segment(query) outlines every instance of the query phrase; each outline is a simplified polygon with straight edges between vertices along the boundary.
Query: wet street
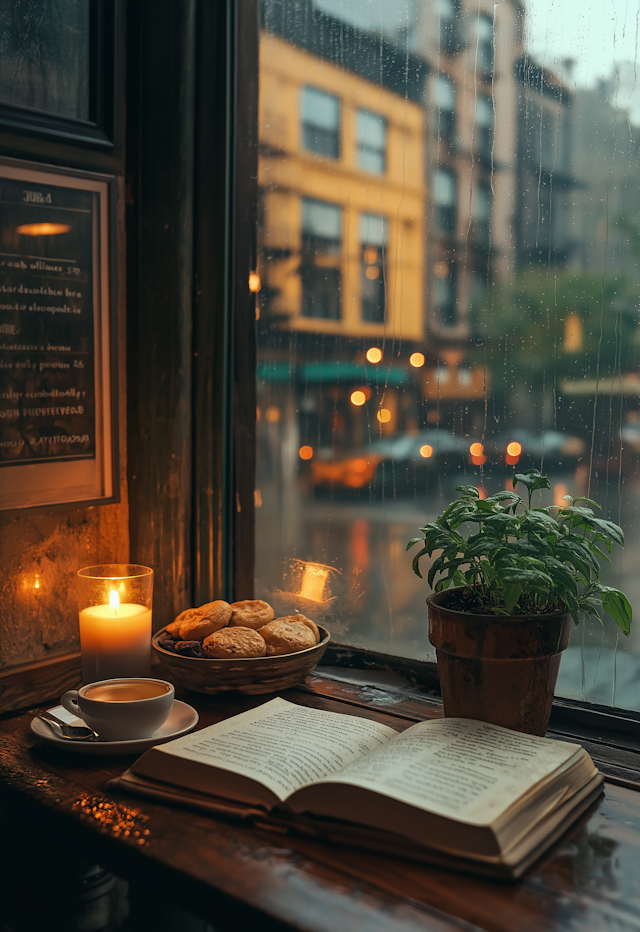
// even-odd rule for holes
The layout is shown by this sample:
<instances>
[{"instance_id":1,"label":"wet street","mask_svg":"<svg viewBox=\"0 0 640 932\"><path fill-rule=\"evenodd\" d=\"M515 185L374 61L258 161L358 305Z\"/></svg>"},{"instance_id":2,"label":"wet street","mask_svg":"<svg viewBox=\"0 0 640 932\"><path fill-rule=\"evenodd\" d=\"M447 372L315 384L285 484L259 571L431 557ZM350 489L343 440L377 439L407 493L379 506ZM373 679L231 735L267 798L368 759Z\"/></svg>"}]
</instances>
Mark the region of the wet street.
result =
<instances>
[{"instance_id":1,"label":"wet street","mask_svg":"<svg viewBox=\"0 0 640 932\"><path fill-rule=\"evenodd\" d=\"M412 551L405 553L406 541L419 534L419 526L434 519L456 495L454 488L457 483L479 484L480 476L466 475L440 483L432 494L357 499L344 493L320 497L298 482L263 484L257 516L256 595L274 602L279 613L299 608L327 625L336 641L423 660L436 659L428 639L425 600L429 591L426 581L415 576L411 568ZM640 543L640 487L628 481L622 485L621 499L618 493L618 478L610 477L592 485L591 493L603 506L603 516L622 524L627 542L624 551L615 553L613 565L604 569L601 581L624 590L637 613L636 628L627 640L608 617L603 627L595 617L573 630L571 645L563 657L557 694L640 711L640 577L638 556ZM560 502L563 494L584 494L581 476L548 473L553 487L542 503ZM506 486L505 476L482 477L488 495ZM294 596L305 592L314 598L303 602ZM424 561L423 576L429 565Z\"/></svg>"}]
</instances>

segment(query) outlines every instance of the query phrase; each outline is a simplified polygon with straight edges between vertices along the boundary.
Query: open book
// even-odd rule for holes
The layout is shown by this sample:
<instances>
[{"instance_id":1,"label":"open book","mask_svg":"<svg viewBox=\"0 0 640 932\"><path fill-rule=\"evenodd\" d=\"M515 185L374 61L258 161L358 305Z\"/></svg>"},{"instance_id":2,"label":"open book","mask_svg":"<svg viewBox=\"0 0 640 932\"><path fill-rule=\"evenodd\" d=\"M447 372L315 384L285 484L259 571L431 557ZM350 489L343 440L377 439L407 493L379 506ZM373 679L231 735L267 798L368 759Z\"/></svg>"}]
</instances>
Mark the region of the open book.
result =
<instances>
[{"instance_id":1,"label":"open book","mask_svg":"<svg viewBox=\"0 0 640 932\"><path fill-rule=\"evenodd\" d=\"M579 745L522 734L478 721L463 719L443 719L417 723L399 734L391 728L369 719L300 706L277 697L248 712L146 751L115 784L119 787L222 813L243 814L337 841L502 877L518 877L599 795L603 780L587 753Z\"/></svg>"}]
</instances>

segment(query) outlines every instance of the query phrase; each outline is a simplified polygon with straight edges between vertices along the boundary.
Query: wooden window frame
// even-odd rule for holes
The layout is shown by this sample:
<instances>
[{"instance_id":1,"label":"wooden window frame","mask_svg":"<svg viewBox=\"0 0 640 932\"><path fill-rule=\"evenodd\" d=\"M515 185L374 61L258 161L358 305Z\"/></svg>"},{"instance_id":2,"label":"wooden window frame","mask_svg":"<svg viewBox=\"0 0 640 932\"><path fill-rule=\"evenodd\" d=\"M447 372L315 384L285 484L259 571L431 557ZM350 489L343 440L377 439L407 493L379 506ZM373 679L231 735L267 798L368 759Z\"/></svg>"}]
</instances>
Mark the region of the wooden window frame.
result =
<instances>
[{"instance_id":1,"label":"wooden window frame","mask_svg":"<svg viewBox=\"0 0 640 932\"><path fill-rule=\"evenodd\" d=\"M115 144L115 101L119 93L116 83L116 77L119 72L116 62L116 36L120 36L122 31L122 2L111 0L90 0L89 25L89 117L86 121L62 117L51 113L0 103L0 128L16 131L26 134L111 150Z\"/></svg>"}]
</instances>

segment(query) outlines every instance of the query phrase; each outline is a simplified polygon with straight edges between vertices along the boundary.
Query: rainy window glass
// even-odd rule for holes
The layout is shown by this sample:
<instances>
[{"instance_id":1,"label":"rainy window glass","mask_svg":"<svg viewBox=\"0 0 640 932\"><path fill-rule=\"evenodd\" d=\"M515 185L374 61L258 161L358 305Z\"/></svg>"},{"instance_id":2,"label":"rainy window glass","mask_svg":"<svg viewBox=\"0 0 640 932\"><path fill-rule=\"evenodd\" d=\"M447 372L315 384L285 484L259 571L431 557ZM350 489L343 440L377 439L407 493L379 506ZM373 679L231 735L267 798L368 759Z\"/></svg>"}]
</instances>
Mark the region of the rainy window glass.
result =
<instances>
[{"instance_id":1,"label":"rainy window glass","mask_svg":"<svg viewBox=\"0 0 640 932\"><path fill-rule=\"evenodd\" d=\"M639 62L640 0L585 0L580 5L540 0L262 0L260 13L259 194L258 392L256 512L256 596L268 599L282 616L299 610L327 626L336 641L418 659L435 659L427 634L427 583L414 575L404 546L456 496L455 486L473 483L484 497L511 486L514 472L536 467L549 477L551 489L538 498L542 506L562 505L565 495L595 498L602 506L601 516L623 525L627 546L603 566L602 581L627 593L640 620L640 576L634 567L640 527L640 87ZM627 640L607 616L575 627L561 664L557 694L640 711L640 624Z\"/></svg>"}]
</instances>

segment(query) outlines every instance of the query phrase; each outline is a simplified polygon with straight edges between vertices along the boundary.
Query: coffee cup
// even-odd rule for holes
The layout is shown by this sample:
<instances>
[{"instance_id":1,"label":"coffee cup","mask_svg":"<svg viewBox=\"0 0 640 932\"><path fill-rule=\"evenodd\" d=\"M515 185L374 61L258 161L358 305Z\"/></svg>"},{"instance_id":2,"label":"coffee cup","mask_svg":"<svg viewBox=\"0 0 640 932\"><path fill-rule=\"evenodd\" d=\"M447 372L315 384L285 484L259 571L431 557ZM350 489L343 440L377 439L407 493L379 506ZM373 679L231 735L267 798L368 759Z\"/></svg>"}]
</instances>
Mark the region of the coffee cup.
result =
<instances>
[{"instance_id":1,"label":"coffee cup","mask_svg":"<svg viewBox=\"0 0 640 932\"><path fill-rule=\"evenodd\" d=\"M159 679L141 678L114 678L87 684L77 690L69 690L61 698L61 703L66 710L80 717L105 741L133 740L151 737L164 723L170 714L174 699L174 686L170 683Z\"/></svg>"}]
</instances>

